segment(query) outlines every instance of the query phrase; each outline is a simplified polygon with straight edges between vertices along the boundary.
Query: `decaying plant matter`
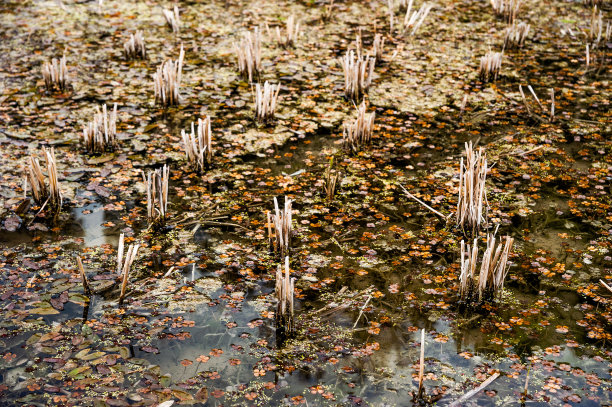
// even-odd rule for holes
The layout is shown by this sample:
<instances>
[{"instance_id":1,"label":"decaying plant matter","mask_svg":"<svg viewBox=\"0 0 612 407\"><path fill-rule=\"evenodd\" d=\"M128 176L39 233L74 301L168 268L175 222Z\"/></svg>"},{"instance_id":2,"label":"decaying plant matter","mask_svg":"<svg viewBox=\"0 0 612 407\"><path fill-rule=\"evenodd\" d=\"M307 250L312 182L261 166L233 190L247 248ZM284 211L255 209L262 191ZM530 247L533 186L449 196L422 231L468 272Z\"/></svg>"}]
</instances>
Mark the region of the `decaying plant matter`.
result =
<instances>
[{"instance_id":1,"label":"decaying plant matter","mask_svg":"<svg viewBox=\"0 0 612 407\"><path fill-rule=\"evenodd\" d=\"M31 155L28 160L28 165L26 169L26 175L31 188L34 201L41 206L41 210L48 205L53 212L59 212L61 208L63 200L59 185L56 163L55 158L54 148L48 149L43 146L42 151L45 159L47 170L47 179L48 183L45 182L45 177L41 169L37 158Z\"/></svg>"},{"instance_id":2,"label":"decaying plant matter","mask_svg":"<svg viewBox=\"0 0 612 407\"><path fill-rule=\"evenodd\" d=\"M181 135L185 152L189 163L195 170L201 172L211 167L212 161L212 134L210 117L207 117L203 120L198 118L197 132L193 122L191 124L191 133L187 133L183 130L181 131Z\"/></svg>"},{"instance_id":3,"label":"decaying plant matter","mask_svg":"<svg viewBox=\"0 0 612 407\"><path fill-rule=\"evenodd\" d=\"M464 230L468 229L473 231L477 230L486 223L487 197L486 192L487 160L484 148L480 148L475 151L471 142L465 144L466 155L465 160L461 157L460 164L458 199L456 215L456 223Z\"/></svg>"},{"instance_id":4,"label":"decaying plant matter","mask_svg":"<svg viewBox=\"0 0 612 407\"><path fill-rule=\"evenodd\" d=\"M276 313L276 327L283 329L285 333L291 333L294 329L294 304L295 278L290 277L289 257L286 255L284 265L284 273L283 268L279 263L276 273L275 294L277 302Z\"/></svg>"},{"instance_id":5,"label":"decaying plant matter","mask_svg":"<svg viewBox=\"0 0 612 407\"><path fill-rule=\"evenodd\" d=\"M239 43L234 43L234 50L236 54L238 62L238 69L241 75L250 82L261 73L261 36L258 28L256 27L253 32L246 32Z\"/></svg>"},{"instance_id":6,"label":"decaying plant matter","mask_svg":"<svg viewBox=\"0 0 612 407\"><path fill-rule=\"evenodd\" d=\"M184 53L182 45L181 48L178 60L174 61L164 61L158 68L156 72L153 76L154 83L155 99L156 104L163 106L167 106L178 105L180 102L180 91Z\"/></svg>"},{"instance_id":7,"label":"decaying plant matter","mask_svg":"<svg viewBox=\"0 0 612 407\"><path fill-rule=\"evenodd\" d=\"M167 25L168 25L176 35L180 30L180 22L179 11L178 6L174 6L173 10L162 9L163 14L166 20Z\"/></svg>"},{"instance_id":8,"label":"decaying plant matter","mask_svg":"<svg viewBox=\"0 0 612 407\"><path fill-rule=\"evenodd\" d=\"M343 136L343 142L344 146L347 151L355 152L359 150L370 143L372 135L375 116L375 112L368 114L366 112L366 105L364 100L360 105L357 111L357 117L355 120L344 125Z\"/></svg>"},{"instance_id":9,"label":"decaying plant matter","mask_svg":"<svg viewBox=\"0 0 612 407\"><path fill-rule=\"evenodd\" d=\"M289 198L285 197L285 204L282 210L279 207L277 198L275 196L274 201L274 215L271 216L269 210L267 213L269 238L271 247L283 257L289 255L292 231L292 202ZM274 230L272 234L272 226Z\"/></svg>"},{"instance_id":10,"label":"decaying plant matter","mask_svg":"<svg viewBox=\"0 0 612 407\"><path fill-rule=\"evenodd\" d=\"M280 91L280 84L270 84L267 80L262 87L259 83L256 84L255 93L255 119L260 122L266 122L273 119L276 111L279 93Z\"/></svg>"},{"instance_id":11,"label":"decaying plant matter","mask_svg":"<svg viewBox=\"0 0 612 407\"><path fill-rule=\"evenodd\" d=\"M117 115L117 104L115 103L112 111L107 112L107 105L103 104L102 111L96 105L96 112L93 117L93 120L83 127L83 135L82 140L86 150L91 153L99 153L115 149L117 145L117 131L116 127Z\"/></svg>"},{"instance_id":12,"label":"decaying plant matter","mask_svg":"<svg viewBox=\"0 0 612 407\"><path fill-rule=\"evenodd\" d=\"M501 293L508 270L508 259L514 240L511 236L505 236L505 242L497 241L495 234L488 233L487 236L487 245L481 259L479 259L478 240L479 239L475 238L472 245L466 245L462 239L461 244L461 254L460 295L462 299L468 299L472 301L480 301L497 297Z\"/></svg>"},{"instance_id":13,"label":"decaying plant matter","mask_svg":"<svg viewBox=\"0 0 612 407\"><path fill-rule=\"evenodd\" d=\"M146 49L143 36L141 31L136 31L136 34L130 34L129 40L124 43L124 53L127 60L140 59L146 59Z\"/></svg>"},{"instance_id":14,"label":"decaying plant matter","mask_svg":"<svg viewBox=\"0 0 612 407\"><path fill-rule=\"evenodd\" d=\"M479 76L480 79L485 82L492 80L496 80L501 70L503 53L499 52L495 52L489 51L480 59Z\"/></svg>"},{"instance_id":15,"label":"decaying plant matter","mask_svg":"<svg viewBox=\"0 0 612 407\"><path fill-rule=\"evenodd\" d=\"M367 57L362 58L356 57L353 50L349 50L345 56L341 60L341 64L344 72L345 94L347 98L357 101L366 94L371 84L374 68L376 63L376 59L372 57Z\"/></svg>"},{"instance_id":16,"label":"decaying plant matter","mask_svg":"<svg viewBox=\"0 0 612 407\"><path fill-rule=\"evenodd\" d=\"M51 62L44 62L42 69L42 74L47 90L52 91L56 89L60 91L66 90L68 76L68 72L66 64L66 57L64 54L60 60L53 58Z\"/></svg>"},{"instance_id":17,"label":"decaying plant matter","mask_svg":"<svg viewBox=\"0 0 612 407\"><path fill-rule=\"evenodd\" d=\"M164 164L164 166L148 173L146 181L147 191L147 217L150 226L159 225L163 225L166 219L168 200L168 192L169 170L168 166Z\"/></svg>"},{"instance_id":18,"label":"decaying plant matter","mask_svg":"<svg viewBox=\"0 0 612 407\"><path fill-rule=\"evenodd\" d=\"M504 48L510 49L511 48L522 48L527 37L530 29L530 25L523 22L518 23L513 23L505 29L504 44Z\"/></svg>"}]
</instances>

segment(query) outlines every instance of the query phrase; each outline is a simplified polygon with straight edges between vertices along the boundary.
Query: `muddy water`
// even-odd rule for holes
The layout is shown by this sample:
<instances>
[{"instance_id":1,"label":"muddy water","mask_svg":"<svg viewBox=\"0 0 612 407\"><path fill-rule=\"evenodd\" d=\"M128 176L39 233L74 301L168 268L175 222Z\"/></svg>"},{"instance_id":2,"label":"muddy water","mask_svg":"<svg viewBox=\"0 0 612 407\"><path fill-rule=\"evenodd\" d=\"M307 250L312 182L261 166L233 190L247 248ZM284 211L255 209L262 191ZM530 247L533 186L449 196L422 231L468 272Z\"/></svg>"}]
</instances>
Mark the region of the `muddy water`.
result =
<instances>
[{"instance_id":1,"label":"muddy water","mask_svg":"<svg viewBox=\"0 0 612 407\"><path fill-rule=\"evenodd\" d=\"M606 70L582 73L583 44L579 38L558 35L559 26L584 30L592 11L579 4L524 4L521 16L535 31L525 50L509 51L499 82L485 85L475 79L479 56L503 41L504 22L487 5L467 2L437 4L418 36L388 35L385 60L377 66L367 108L377 114L373 144L353 156L342 151L342 123L355 117L353 104L342 97L342 72L338 61L361 29L367 50L375 32L389 30L386 4L340 1L330 22L321 20L325 4L275 2L180 4L183 26L178 36L169 31L157 4L112 2L41 2L2 4L2 165L2 201L0 321L0 395L5 405L155 405L172 400L177 404L228 405L448 405L498 371L502 375L465 405L604 405L610 403L610 296L598 279L610 281L610 147L604 135L610 134ZM459 159L468 140L486 148L491 166L488 184L491 223L516 239L505 288L497 300L474 305L461 301L457 292L459 242L471 236L404 196L399 183L447 216L454 211ZM282 98L276 120L266 127L252 122L252 88L236 75L232 44L242 32L263 21L274 27L292 12L303 18L303 38L294 49L283 49L265 38L263 79L282 83ZM280 257L268 250L264 213L285 195L294 200L291 270L296 279L296 334L282 341L275 327L274 274ZM65 206L54 222L36 207L20 211L26 156L39 153L39 146L55 146ZM80 130L98 104L118 102L120 148L112 154L88 156L79 145ZM181 106L162 110L154 106L150 78L160 61L177 56L181 42L187 51ZM213 117L214 166L204 174L195 174L186 166L179 133L205 114ZM147 228L144 173L167 163L171 167L168 227L157 230ZM39 73L41 63L66 50L73 81L64 95L45 92ZM130 277L128 296L120 306L115 258L120 232L142 245ZM558 118L549 124L546 111L529 99L537 118L527 115L516 87L530 82L545 103L548 88L556 87ZM137 28L145 31L149 60L126 63L120 54L124 39ZM330 162L343 175L333 201L324 199L324 174ZM416 399L421 329L426 329L424 398ZM74 260L81 255L94 294L86 295ZM600 63L610 57L608 46L594 52Z\"/></svg>"}]
</instances>

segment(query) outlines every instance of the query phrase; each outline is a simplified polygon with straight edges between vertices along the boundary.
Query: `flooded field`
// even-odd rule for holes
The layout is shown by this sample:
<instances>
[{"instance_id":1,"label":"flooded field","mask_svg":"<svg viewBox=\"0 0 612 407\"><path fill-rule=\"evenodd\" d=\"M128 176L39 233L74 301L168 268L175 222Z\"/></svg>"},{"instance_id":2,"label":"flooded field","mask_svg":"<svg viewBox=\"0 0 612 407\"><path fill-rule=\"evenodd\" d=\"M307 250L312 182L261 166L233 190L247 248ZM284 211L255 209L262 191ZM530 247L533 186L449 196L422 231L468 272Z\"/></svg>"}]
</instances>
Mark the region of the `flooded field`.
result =
<instances>
[{"instance_id":1,"label":"flooded field","mask_svg":"<svg viewBox=\"0 0 612 407\"><path fill-rule=\"evenodd\" d=\"M386 1L231 1L7 0L0 3L0 397L1 406L162 406L181 405L428 406L599 406L612 404L612 209L611 2L607 1L390 0Z\"/></svg>"}]
</instances>

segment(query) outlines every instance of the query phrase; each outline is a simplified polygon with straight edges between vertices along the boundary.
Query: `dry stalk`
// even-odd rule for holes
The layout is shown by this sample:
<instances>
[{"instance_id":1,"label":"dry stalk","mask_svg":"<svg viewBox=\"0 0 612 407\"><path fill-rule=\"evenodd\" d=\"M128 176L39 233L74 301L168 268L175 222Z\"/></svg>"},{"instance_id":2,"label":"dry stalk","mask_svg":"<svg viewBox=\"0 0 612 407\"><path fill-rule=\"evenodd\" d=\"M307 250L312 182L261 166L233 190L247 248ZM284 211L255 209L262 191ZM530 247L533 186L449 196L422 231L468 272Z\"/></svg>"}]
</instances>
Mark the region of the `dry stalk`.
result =
<instances>
[{"instance_id":1,"label":"dry stalk","mask_svg":"<svg viewBox=\"0 0 612 407\"><path fill-rule=\"evenodd\" d=\"M412 5L414 1L410 0L407 7L406 12L403 23L403 29L406 34L410 30L409 36L413 36L423 23L425 19L433 7L433 4L428 2L424 3L419 10L412 11Z\"/></svg>"},{"instance_id":2,"label":"dry stalk","mask_svg":"<svg viewBox=\"0 0 612 407\"><path fill-rule=\"evenodd\" d=\"M495 52L489 51L480 59L479 76L480 80L486 82L490 80L496 80L501 70L503 53L499 52Z\"/></svg>"},{"instance_id":3,"label":"dry stalk","mask_svg":"<svg viewBox=\"0 0 612 407\"><path fill-rule=\"evenodd\" d=\"M147 180L147 211L149 226L163 224L166 218L168 199L169 168L165 164L162 169L157 169L148 173Z\"/></svg>"},{"instance_id":4,"label":"dry stalk","mask_svg":"<svg viewBox=\"0 0 612 407\"><path fill-rule=\"evenodd\" d=\"M486 221L485 212L487 205L486 187L487 163L486 155L483 148L479 148L478 151L474 151L471 142L465 144L466 152L465 166L463 156L460 162L460 181L458 193L458 202L456 216L456 224L464 230L468 228L475 232Z\"/></svg>"},{"instance_id":5,"label":"dry stalk","mask_svg":"<svg viewBox=\"0 0 612 407\"><path fill-rule=\"evenodd\" d=\"M136 33L130 35L130 39L124 43L124 52L126 60L141 59L146 59L146 50L143 36L141 31L136 31Z\"/></svg>"},{"instance_id":6,"label":"dry stalk","mask_svg":"<svg viewBox=\"0 0 612 407\"><path fill-rule=\"evenodd\" d=\"M590 63L590 48L588 43L586 46L586 66L587 70L588 70Z\"/></svg>"},{"instance_id":7,"label":"dry stalk","mask_svg":"<svg viewBox=\"0 0 612 407\"><path fill-rule=\"evenodd\" d=\"M32 190L32 194L35 202L43 207L48 204L51 208L53 212L59 212L63 201L59 185L54 151L53 147L49 150L43 147L43 152L45 159L47 171L48 186L45 182L45 178L41 169L37 158L33 156L29 156L29 164L26 175Z\"/></svg>"},{"instance_id":8,"label":"dry stalk","mask_svg":"<svg viewBox=\"0 0 612 407\"><path fill-rule=\"evenodd\" d=\"M274 118L275 112L277 105L278 97L280 90L280 84L273 85L266 81L263 87L258 83L256 84L255 95L255 119L260 122L266 122Z\"/></svg>"},{"instance_id":9,"label":"dry stalk","mask_svg":"<svg viewBox=\"0 0 612 407\"><path fill-rule=\"evenodd\" d=\"M258 28L256 27L253 33L249 32L244 35L239 43L234 43L234 48L238 61L238 69L241 75L250 82L252 82L254 77L259 75L261 71L261 36Z\"/></svg>"},{"instance_id":10,"label":"dry stalk","mask_svg":"<svg viewBox=\"0 0 612 407\"><path fill-rule=\"evenodd\" d=\"M528 113L529 114L531 114L531 111L528 104L523 90L522 85L519 85L519 89L522 99L523 102L525 106Z\"/></svg>"},{"instance_id":11,"label":"dry stalk","mask_svg":"<svg viewBox=\"0 0 612 407\"><path fill-rule=\"evenodd\" d=\"M382 34L377 33L379 34L375 34L373 45L372 53L374 56L377 62L381 62L383 59L384 49L385 39Z\"/></svg>"},{"instance_id":12,"label":"dry stalk","mask_svg":"<svg viewBox=\"0 0 612 407\"><path fill-rule=\"evenodd\" d=\"M93 120L83 127L83 142L88 153L99 153L112 150L117 147L117 133L116 129L117 113L117 104L115 103L112 111L107 112L107 105L103 104L102 113L96 105L96 112L94 115Z\"/></svg>"},{"instance_id":13,"label":"dry stalk","mask_svg":"<svg viewBox=\"0 0 612 407\"><path fill-rule=\"evenodd\" d=\"M485 388L500 376L500 373L496 372L491 376L483 382L475 389L471 390L465 394L460 398L449 405L449 407L459 407L465 405L465 402L474 396Z\"/></svg>"},{"instance_id":14,"label":"dry stalk","mask_svg":"<svg viewBox=\"0 0 612 407\"><path fill-rule=\"evenodd\" d=\"M333 13L334 3L335 0L330 0L329 4L326 5L323 12L322 16L322 20L325 21L329 21L331 18Z\"/></svg>"},{"instance_id":15,"label":"dry stalk","mask_svg":"<svg viewBox=\"0 0 612 407\"><path fill-rule=\"evenodd\" d=\"M271 218L268 211L268 221L270 225L270 217L274 228L274 242L273 246L275 251L279 253L283 257L290 254L290 242L292 231L292 201L285 196L285 205L282 211L281 208L280 210L276 196L274 199L274 205L275 213Z\"/></svg>"},{"instance_id":16,"label":"dry stalk","mask_svg":"<svg viewBox=\"0 0 612 407\"><path fill-rule=\"evenodd\" d=\"M344 125L343 136L343 145L346 150L352 152L357 152L360 148L369 144L371 140L375 116L375 112L366 115L366 106L364 100L360 105L357 111L357 117L354 121Z\"/></svg>"},{"instance_id":17,"label":"dry stalk","mask_svg":"<svg viewBox=\"0 0 612 407\"><path fill-rule=\"evenodd\" d=\"M475 274L478 268L478 243L475 238L472 246L468 245L462 240L461 245L461 256L460 295L462 299L468 299L475 300L477 292L478 294L478 303L484 299L492 299L501 294L506 276L508 272L508 259L514 240L511 236L506 236L505 243L501 242L497 243L495 234L488 233L487 236L487 247L480 261L479 274Z\"/></svg>"},{"instance_id":18,"label":"dry stalk","mask_svg":"<svg viewBox=\"0 0 612 407\"><path fill-rule=\"evenodd\" d=\"M345 56L345 57L340 60L344 72L345 88L345 94L347 98L357 101L364 96L371 84L376 59L371 57L366 56L365 58L355 57L355 54L353 50L349 50Z\"/></svg>"},{"instance_id":19,"label":"dry stalk","mask_svg":"<svg viewBox=\"0 0 612 407\"><path fill-rule=\"evenodd\" d=\"M139 243L134 245L129 245L127 253L124 261L122 267L122 278L121 291L119 299L119 305L124 301L125 295L127 291L127 287L129 278L129 273L131 269L131 266L137 254L139 247Z\"/></svg>"},{"instance_id":20,"label":"dry stalk","mask_svg":"<svg viewBox=\"0 0 612 407\"><path fill-rule=\"evenodd\" d=\"M527 37L530 29L530 25L522 22L518 23L519 24L513 23L505 29L504 46L505 49L516 48L522 48Z\"/></svg>"},{"instance_id":21,"label":"dry stalk","mask_svg":"<svg viewBox=\"0 0 612 407\"><path fill-rule=\"evenodd\" d=\"M170 27L175 34L179 32L180 28L180 22L179 11L178 6L174 6L173 10L162 9L163 14L166 20L167 25Z\"/></svg>"},{"instance_id":22,"label":"dry stalk","mask_svg":"<svg viewBox=\"0 0 612 407\"><path fill-rule=\"evenodd\" d=\"M178 105L180 102L180 89L182 73L182 69L184 56L184 50L181 44L181 48L178 60L174 61L164 61L158 68L156 72L153 76L155 96L155 102L162 106Z\"/></svg>"},{"instance_id":23,"label":"dry stalk","mask_svg":"<svg viewBox=\"0 0 612 407\"><path fill-rule=\"evenodd\" d=\"M337 184L341 176L340 172L336 171L332 169L333 163L333 158L325 172L325 185L324 187L326 195L326 199L329 201L332 201L335 195Z\"/></svg>"},{"instance_id":24,"label":"dry stalk","mask_svg":"<svg viewBox=\"0 0 612 407\"><path fill-rule=\"evenodd\" d=\"M193 121L191 124L191 133L189 134L182 130L181 132L184 148L189 164L197 171L202 172L210 167L212 163L212 146L211 141L212 137L210 116L205 119L198 119L197 133Z\"/></svg>"},{"instance_id":25,"label":"dry stalk","mask_svg":"<svg viewBox=\"0 0 612 407\"><path fill-rule=\"evenodd\" d=\"M125 237L124 233L121 233L120 236L118 245L117 258L117 266L116 271L118 275L122 275L121 274L123 268L123 264L124 244Z\"/></svg>"},{"instance_id":26,"label":"dry stalk","mask_svg":"<svg viewBox=\"0 0 612 407\"><path fill-rule=\"evenodd\" d=\"M51 62L44 62L42 69L42 74L47 90L52 91L55 89L62 91L66 90L68 74L65 53L60 60L53 58Z\"/></svg>"},{"instance_id":27,"label":"dry stalk","mask_svg":"<svg viewBox=\"0 0 612 407\"><path fill-rule=\"evenodd\" d=\"M394 0L387 0L387 5L389 17L389 33L391 36L393 32L394 22Z\"/></svg>"},{"instance_id":28,"label":"dry stalk","mask_svg":"<svg viewBox=\"0 0 612 407\"><path fill-rule=\"evenodd\" d=\"M294 326L294 294L295 278L290 277L289 257L286 255L285 260L284 274L280 264L278 265L276 273L275 295L277 300L277 304L276 317L277 327L283 327L286 333L290 333L293 332Z\"/></svg>"},{"instance_id":29,"label":"dry stalk","mask_svg":"<svg viewBox=\"0 0 612 407\"><path fill-rule=\"evenodd\" d=\"M286 24L284 30L281 30L281 27L276 27L274 33L275 31L275 37L278 44L283 47L287 47L294 46L299 38L299 33L300 23L296 21L295 15L290 15L287 19Z\"/></svg>"},{"instance_id":30,"label":"dry stalk","mask_svg":"<svg viewBox=\"0 0 612 407\"><path fill-rule=\"evenodd\" d=\"M80 256L76 257L80 275L82 280L83 288L86 295L90 296L92 292L89 285L84 269L82 262L82 260Z\"/></svg>"},{"instance_id":31,"label":"dry stalk","mask_svg":"<svg viewBox=\"0 0 612 407\"><path fill-rule=\"evenodd\" d=\"M504 17L509 24L513 23L517 17L520 6L521 6L522 0L490 0L495 13L499 16Z\"/></svg>"},{"instance_id":32,"label":"dry stalk","mask_svg":"<svg viewBox=\"0 0 612 407\"><path fill-rule=\"evenodd\" d=\"M418 388L418 399L422 398L424 389L423 385L424 375L424 366L425 358L424 360L425 348L425 331L423 328L421 331L421 337L420 356L419 365Z\"/></svg>"},{"instance_id":33,"label":"dry stalk","mask_svg":"<svg viewBox=\"0 0 612 407\"><path fill-rule=\"evenodd\" d=\"M589 40L590 40L595 48L600 41L601 41L603 29L603 19L602 12L595 5L592 10L588 35Z\"/></svg>"},{"instance_id":34,"label":"dry stalk","mask_svg":"<svg viewBox=\"0 0 612 407\"><path fill-rule=\"evenodd\" d=\"M543 111L545 110L537 95L534 90L531 86L532 85L528 85L528 88L531 93L541 109Z\"/></svg>"},{"instance_id":35,"label":"dry stalk","mask_svg":"<svg viewBox=\"0 0 612 407\"><path fill-rule=\"evenodd\" d=\"M554 121L555 115L555 101L554 90L552 87L550 90L551 104L550 110L549 121L552 123Z\"/></svg>"}]
</instances>

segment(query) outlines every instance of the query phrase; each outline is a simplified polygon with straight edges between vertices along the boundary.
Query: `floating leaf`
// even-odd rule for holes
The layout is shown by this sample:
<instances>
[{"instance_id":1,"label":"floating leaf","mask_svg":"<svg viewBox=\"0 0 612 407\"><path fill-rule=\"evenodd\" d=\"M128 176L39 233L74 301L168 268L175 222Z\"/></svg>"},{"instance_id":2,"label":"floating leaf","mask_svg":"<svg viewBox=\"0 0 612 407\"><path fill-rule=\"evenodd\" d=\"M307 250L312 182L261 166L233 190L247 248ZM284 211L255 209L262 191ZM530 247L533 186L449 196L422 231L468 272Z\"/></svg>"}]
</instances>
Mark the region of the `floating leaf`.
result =
<instances>
[{"instance_id":1,"label":"floating leaf","mask_svg":"<svg viewBox=\"0 0 612 407\"><path fill-rule=\"evenodd\" d=\"M85 374L91 371L91 368L88 366L81 366L74 369L68 373L69 376L77 379L86 377L85 376Z\"/></svg>"},{"instance_id":2,"label":"floating leaf","mask_svg":"<svg viewBox=\"0 0 612 407\"><path fill-rule=\"evenodd\" d=\"M179 390L175 389L173 390L172 391L173 395L179 399L182 402L190 400L194 400L193 396L190 394L182 390Z\"/></svg>"},{"instance_id":3,"label":"floating leaf","mask_svg":"<svg viewBox=\"0 0 612 407\"><path fill-rule=\"evenodd\" d=\"M89 297L86 296L82 294L76 293L71 293L69 296L69 301L79 305L85 306L84 305L89 302Z\"/></svg>"}]
</instances>

